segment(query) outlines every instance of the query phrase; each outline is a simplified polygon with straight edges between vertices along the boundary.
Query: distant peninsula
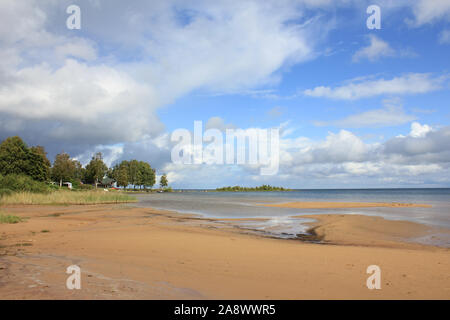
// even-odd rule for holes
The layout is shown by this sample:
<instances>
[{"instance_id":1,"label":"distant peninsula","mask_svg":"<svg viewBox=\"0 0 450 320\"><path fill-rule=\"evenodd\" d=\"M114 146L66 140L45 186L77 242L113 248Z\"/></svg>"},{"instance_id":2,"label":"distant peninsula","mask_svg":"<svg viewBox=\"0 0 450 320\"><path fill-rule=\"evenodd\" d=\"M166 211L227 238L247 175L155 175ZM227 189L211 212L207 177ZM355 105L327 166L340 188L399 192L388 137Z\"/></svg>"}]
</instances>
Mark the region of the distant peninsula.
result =
<instances>
[{"instance_id":1,"label":"distant peninsula","mask_svg":"<svg viewBox=\"0 0 450 320\"><path fill-rule=\"evenodd\" d=\"M286 188L267 185L261 185L263 186L255 187L251 187L231 186L219 188L216 188L216 191L223 192L255 192L276 191L292 191L292 189L286 189Z\"/></svg>"}]
</instances>

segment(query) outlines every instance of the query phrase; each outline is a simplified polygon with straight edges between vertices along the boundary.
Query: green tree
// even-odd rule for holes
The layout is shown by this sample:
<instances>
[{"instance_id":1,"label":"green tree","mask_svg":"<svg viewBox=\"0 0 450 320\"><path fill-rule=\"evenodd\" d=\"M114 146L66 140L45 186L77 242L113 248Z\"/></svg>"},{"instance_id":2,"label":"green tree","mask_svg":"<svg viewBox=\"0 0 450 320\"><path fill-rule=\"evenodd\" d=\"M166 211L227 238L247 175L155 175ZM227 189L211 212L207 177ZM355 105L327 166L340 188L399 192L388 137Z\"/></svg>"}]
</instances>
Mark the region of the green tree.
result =
<instances>
[{"instance_id":1,"label":"green tree","mask_svg":"<svg viewBox=\"0 0 450 320\"><path fill-rule=\"evenodd\" d=\"M25 172L25 174L29 176L33 179L39 181L47 181L49 178L49 168L45 165L44 160L41 155L35 153L30 151L28 154L28 158L27 165Z\"/></svg>"},{"instance_id":2,"label":"green tree","mask_svg":"<svg viewBox=\"0 0 450 320\"><path fill-rule=\"evenodd\" d=\"M42 171L43 177L45 181L49 180L50 179L51 171L51 163L49 159L47 157L47 152L46 152L44 147L42 146L32 146L30 149L31 152L41 157L43 162Z\"/></svg>"},{"instance_id":3,"label":"green tree","mask_svg":"<svg viewBox=\"0 0 450 320\"><path fill-rule=\"evenodd\" d=\"M154 185L156 181L155 174L155 170L151 168L150 164L143 161L136 161L138 160L125 161L125 160L120 163L115 165L108 173L108 176L116 181L120 186L127 186L131 184L134 187L138 186L145 189ZM125 185L125 177L127 180ZM124 173L126 170L126 176ZM119 184L119 180L122 182Z\"/></svg>"},{"instance_id":4,"label":"green tree","mask_svg":"<svg viewBox=\"0 0 450 320\"><path fill-rule=\"evenodd\" d=\"M118 176L119 164L117 164L115 165L107 171L107 175L108 177L113 179L117 181L118 180Z\"/></svg>"},{"instance_id":5,"label":"green tree","mask_svg":"<svg viewBox=\"0 0 450 320\"><path fill-rule=\"evenodd\" d=\"M27 159L28 149L26 145L20 137L16 136L14 137L10 137L6 139L1 143L0 148L0 172L2 175L15 174L25 174L25 168L27 164Z\"/></svg>"},{"instance_id":6,"label":"green tree","mask_svg":"<svg viewBox=\"0 0 450 320\"><path fill-rule=\"evenodd\" d=\"M44 181L48 179L48 168L42 155L39 151L29 149L23 140L17 136L6 138L0 145L0 174L4 175L13 174L20 174L30 176L33 180Z\"/></svg>"},{"instance_id":7,"label":"green tree","mask_svg":"<svg viewBox=\"0 0 450 320\"><path fill-rule=\"evenodd\" d=\"M116 180L117 180L117 179L113 177L113 172L114 168L108 168L107 173L106 171L106 176L109 178Z\"/></svg>"},{"instance_id":8,"label":"green tree","mask_svg":"<svg viewBox=\"0 0 450 320\"><path fill-rule=\"evenodd\" d=\"M108 167L104 164L102 154L103 153L99 152L94 155L89 163L86 167L86 180L91 183L95 183L95 188L97 188L99 181L104 178L105 175L108 169Z\"/></svg>"},{"instance_id":9,"label":"green tree","mask_svg":"<svg viewBox=\"0 0 450 320\"><path fill-rule=\"evenodd\" d=\"M75 169L73 178L78 181L81 182L85 182L86 170L78 160L73 160L74 165Z\"/></svg>"},{"instance_id":10,"label":"green tree","mask_svg":"<svg viewBox=\"0 0 450 320\"><path fill-rule=\"evenodd\" d=\"M130 183L129 174L128 176L129 169L129 165L128 161L123 161L120 163L115 165L112 169L108 171L107 175L111 178L118 182L119 178L119 175L122 175L122 183L120 186L128 186ZM126 171L126 175L123 174L123 171ZM126 176L126 181L123 180Z\"/></svg>"},{"instance_id":11,"label":"green tree","mask_svg":"<svg viewBox=\"0 0 450 320\"><path fill-rule=\"evenodd\" d=\"M142 178L140 177L141 173L139 170L139 162L136 160L132 160L128 162L128 176L130 184L134 185L132 186L134 187L140 183Z\"/></svg>"},{"instance_id":12,"label":"green tree","mask_svg":"<svg viewBox=\"0 0 450 320\"><path fill-rule=\"evenodd\" d=\"M64 180L69 181L75 177L76 167L76 163L70 158L69 154L63 152L56 155L54 163L51 172L52 179L59 182L61 188Z\"/></svg>"},{"instance_id":13,"label":"green tree","mask_svg":"<svg viewBox=\"0 0 450 320\"><path fill-rule=\"evenodd\" d=\"M150 188L154 185L156 181L155 174L155 170L151 168L150 164L146 163L147 162L140 161L139 164L139 185L143 185L145 190L147 187L151 187Z\"/></svg>"},{"instance_id":14,"label":"green tree","mask_svg":"<svg viewBox=\"0 0 450 320\"><path fill-rule=\"evenodd\" d=\"M167 175L165 174L163 174L160 179L160 187L163 188L167 187L168 186L168 182Z\"/></svg>"},{"instance_id":15,"label":"green tree","mask_svg":"<svg viewBox=\"0 0 450 320\"><path fill-rule=\"evenodd\" d=\"M117 184L120 188L121 185L124 189L128 186L128 170L126 166L118 166L117 169L116 173L117 173L116 177L114 179L116 180Z\"/></svg>"}]
</instances>

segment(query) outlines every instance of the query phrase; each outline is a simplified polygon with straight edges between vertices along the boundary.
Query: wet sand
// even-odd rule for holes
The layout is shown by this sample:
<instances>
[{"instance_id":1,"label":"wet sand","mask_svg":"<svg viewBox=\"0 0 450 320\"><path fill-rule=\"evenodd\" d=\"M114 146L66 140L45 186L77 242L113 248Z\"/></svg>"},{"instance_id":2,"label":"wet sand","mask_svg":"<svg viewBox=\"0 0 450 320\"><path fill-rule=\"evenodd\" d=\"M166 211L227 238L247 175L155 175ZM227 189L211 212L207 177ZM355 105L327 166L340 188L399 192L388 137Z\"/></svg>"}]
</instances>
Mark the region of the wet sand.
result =
<instances>
[{"instance_id":1,"label":"wet sand","mask_svg":"<svg viewBox=\"0 0 450 320\"><path fill-rule=\"evenodd\" d=\"M0 224L0 299L450 299L450 250L408 242L409 238L436 232L429 227L409 222L389 221L376 217L345 215L320 215L308 216L318 221L311 225L313 236L319 243L297 240L286 240L263 237L232 226L228 223L165 211L116 205L98 205L94 206L21 206L1 208L2 212L27 218L25 222L14 224ZM66 290L66 268L73 264L80 266L82 271L81 290ZM379 265L382 272L382 290L369 290L366 286L366 270L369 265Z\"/></svg>"}]
</instances>

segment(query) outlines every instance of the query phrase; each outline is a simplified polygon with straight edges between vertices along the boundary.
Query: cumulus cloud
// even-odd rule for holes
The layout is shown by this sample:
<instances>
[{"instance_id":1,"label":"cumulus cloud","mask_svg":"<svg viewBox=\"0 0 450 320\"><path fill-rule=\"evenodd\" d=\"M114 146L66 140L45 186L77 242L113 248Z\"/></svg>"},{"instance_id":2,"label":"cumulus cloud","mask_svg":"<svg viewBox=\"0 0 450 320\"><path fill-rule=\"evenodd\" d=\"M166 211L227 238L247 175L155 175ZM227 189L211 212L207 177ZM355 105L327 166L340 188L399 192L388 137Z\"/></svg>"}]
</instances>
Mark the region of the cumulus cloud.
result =
<instances>
[{"instance_id":1,"label":"cumulus cloud","mask_svg":"<svg viewBox=\"0 0 450 320\"><path fill-rule=\"evenodd\" d=\"M409 135L414 138L421 138L426 137L426 136L429 132L433 131L432 127L428 125L421 125L421 124L417 122L413 122L411 126L411 131Z\"/></svg>"},{"instance_id":2,"label":"cumulus cloud","mask_svg":"<svg viewBox=\"0 0 450 320\"><path fill-rule=\"evenodd\" d=\"M288 145L288 152L292 155L282 160L280 164L287 166L298 166L310 164L314 164L314 165L327 163L332 164L347 162L354 162L363 161L367 155L371 150L372 147L367 145L358 137L351 132L346 130L342 130L337 133L330 132L324 141L315 142L307 140L300 140L300 145L296 145L298 141L294 140L287 144L282 144L285 149Z\"/></svg>"},{"instance_id":3,"label":"cumulus cloud","mask_svg":"<svg viewBox=\"0 0 450 320\"><path fill-rule=\"evenodd\" d=\"M58 144L68 152L107 144L132 143L158 136L165 129L155 113L157 109L194 90L206 90L216 92L234 92L276 82L280 78L273 75L284 66L302 62L314 57L314 47L319 35L326 33L326 23L305 19L304 7L290 3L248 1L242 2L217 1L183 2L179 1L161 2L136 1L132 7L122 1L84 2L82 6L82 30L70 31L65 28L65 9L72 1L21 1L5 0L0 5L0 136L19 134L33 142L39 134L41 144ZM296 20L300 23L286 23Z\"/></svg>"},{"instance_id":4,"label":"cumulus cloud","mask_svg":"<svg viewBox=\"0 0 450 320\"><path fill-rule=\"evenodd\" d=\"M22 69L11 75L10 81L0 86L0 111L3 115L17 118L26 123L35 123L42 122L48 124L39 128L41 135L54 138L56 140L75 143L80 142L89 142L93 144L110 143L121 141L134 141L147 134L154 134L162 130L163 126L152 113L158 103L156 95L151 87L138 83L126 74L115 69L103 65L91 67L74 60L67 60L63 66L55 70L44 64ZM133 128L120 130L129 126ZM20 127L15 129L20 132Z\"/></svg>"},{"instance_id":5,"label":"cumulus cloud","mask_svg":"<svg viewBox=\"0 0 450 320\"><path fill-rule=\"evenodd\" d=\"M405 182L421 184L428 183L450 183L450 176L443 177L442 172L448 170L450 166L450 127L434 129L427 125L414 122L408 135L390 139L383 143L367 143L350 131L342 130L337 133L330 132L325 141L312 141L306 138L298 141L285 139L281 144L282 148L282 160L280 164L280 176L298 177L301 181L314 181L308 186L318 186L322 183L326 183L330 177L339 178L340 184L351 183L364 185L369 182L367 178L371 178L370 183L376 186L398 186Z\"/></svg>"},{"instance_id":6,"label":"cumulus cloud","mask_svg":"<svg viewBox=\"0 0 450 320\"><path fill-rule=\"evenodd\" d=\"M205 164L193 165L173 164L170 159L170 151L173 145L167 135L141 143L130 143L109 152L121 150L121 155L115 154L117 161L130 158L150 159L159 172L168 172L173 187L195 188L215 187L230 184L268 183L285 185L293 187L330 187L330 179L339 179L339 185L381 186L428 185L450 184L450 176L441 175L450 168L450 127L434 128L426 124L412 122L410 131L406 135L395 137L381 143L367 143L363 138L348 130L341 130L337 132L329 132L324 140L313 140L307 137L297 137L293 138L281 135L280 144L280 166L278 174L274 176L259 176L259 165L211 165ZM280 128L287 125L280 124ZM158 150L165 150L161 154Z\"/></svg>"},{"instance_id":7,"label":"cumulus cloud","mask_svg":"<svg viewBox=\"0 0 450 320\"><path fill-rule=\"evenodd\" d=\"M410 134L407 136L400 136L387 141L385 145L385 153L389 155L398 155L402 157L401 162L414 162L418 163L435 162L450 162L450 127L445 127L438 130L433 130L430 126L413 123Z\"/></svg>"},{"instance_id":8,"label":"cumulus cloud","mask_svg":"<svg viewBox=\"0 0 450 320\"><path fill-rule=\"evenodd\" d=\"M433 77L429 74L425 73L410 73L405 75L386 80L387 79L377 79L375 80L362 78L351 81L347 84L333 88L324 86L316 87L312 89L303 90L303 95L314 97L321 97L344 100L353 100L372 97L382 95L396 95L419 94L426 93L440 89L444 80L444 77Z\"/></svg>"},{"instance_id":9,"label":"cumulus cloud","mask_svg":"<svg viewBox=\"0 0 450 320\"><path fill-rule=\"evenodd\" d=\"M312 162L340 163L351 162L382 162L387 165L402 164L417 165L438 164L434 162L429 164L432 155L439 162L445 162L450 163L450 127L445 127L438 129L434 129L425 124L423 125L415 121L411 125L411 132L406 136L400 136L390 139L383 143L366 144L361 139L350 132L343 130L336 134L330 133L326 141L318 144L314 148L308 149L306 153L314 156L309 160Z\"/></svg>"}]
</instances>

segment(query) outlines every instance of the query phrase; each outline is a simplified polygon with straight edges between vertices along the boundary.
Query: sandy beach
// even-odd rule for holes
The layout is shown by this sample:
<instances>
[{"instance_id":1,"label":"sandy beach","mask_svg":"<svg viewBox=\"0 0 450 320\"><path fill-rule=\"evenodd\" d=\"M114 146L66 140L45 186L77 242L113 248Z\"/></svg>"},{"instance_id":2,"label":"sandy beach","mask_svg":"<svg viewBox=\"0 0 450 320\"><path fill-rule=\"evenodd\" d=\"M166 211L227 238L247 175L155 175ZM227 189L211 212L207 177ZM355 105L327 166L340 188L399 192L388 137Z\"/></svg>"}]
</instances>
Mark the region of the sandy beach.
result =
<instances>
[{"instance_id":1,"label":"sandy beach","mask_svg":"<svg viewBox=\"0 0 450 320\"><path fill-rule=\"evenodd\" d=\"M19 224L0 224L0 299L450 299L450 249L413 243L410 239L432 233L449 233L448 229L434 230L427 226L405 221L390 221L377 217L350 215L321 215L307 216L316 220L312 225L312 239L283 240L265 237L235 227L231 224L173 212L119 205L94 205L90 206L18 206L2 207L3 212L20 216L27 219ZM366 270L369 265L378 265L382 272L382 290L369 290L366 286ZM66 285L66 267L76 264L82 271L81 290L67 290Z\"/></svg>"}]
</instances>

